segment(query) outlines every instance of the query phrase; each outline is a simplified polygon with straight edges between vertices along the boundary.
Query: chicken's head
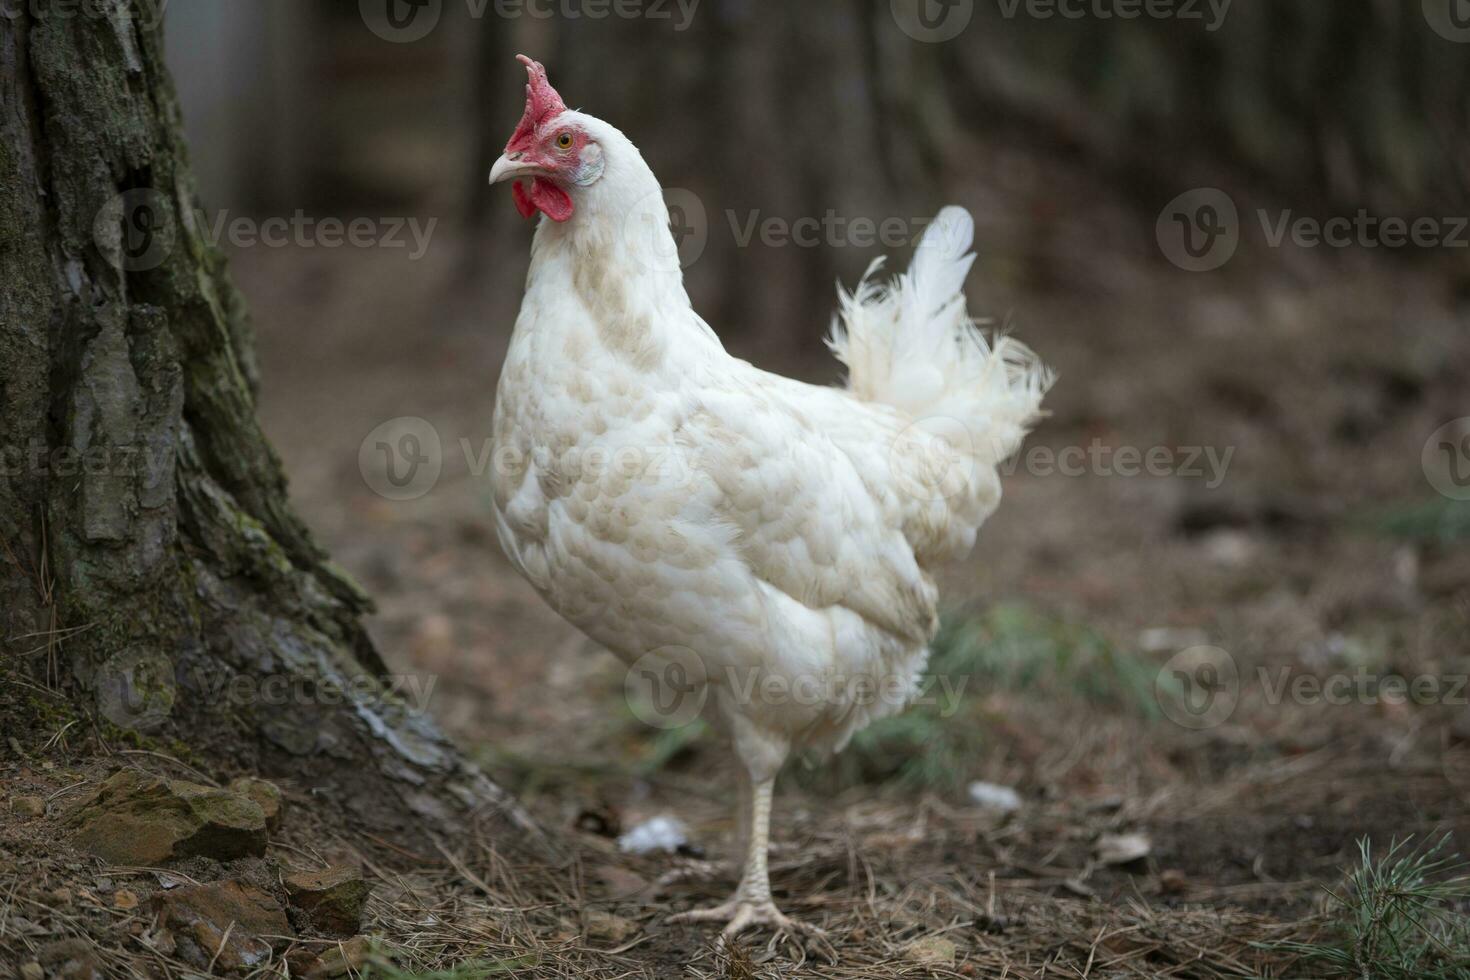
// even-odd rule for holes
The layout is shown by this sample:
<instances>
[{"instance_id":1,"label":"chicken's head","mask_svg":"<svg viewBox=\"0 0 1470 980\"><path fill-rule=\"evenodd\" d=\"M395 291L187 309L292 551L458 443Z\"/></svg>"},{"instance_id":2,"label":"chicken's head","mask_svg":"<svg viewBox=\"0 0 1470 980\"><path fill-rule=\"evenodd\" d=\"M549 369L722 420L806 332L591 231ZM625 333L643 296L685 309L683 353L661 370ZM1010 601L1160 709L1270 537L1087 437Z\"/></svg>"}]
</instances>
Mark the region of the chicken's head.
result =
<instances>
[{"instance_id":1,"label":"chicken's head","mask_svg":"<svg viewBox=\"0 0 1470 980\"><path fill-rule=\"evenodd\" d=\"M531 218L538 210L559 223L568 220L574 211L570 188L589 186L600 178L604 168L603 150L580 114L568 111L560 96L550 84L543 65L523 55L516 57L526 67L529 77L524 113L518 126L488 176L492 184L507 180L514 180L513 193L517 208L524 217ZM522 180L530 177L530 191L525 190Z\"/></svg>"}]
</instances>

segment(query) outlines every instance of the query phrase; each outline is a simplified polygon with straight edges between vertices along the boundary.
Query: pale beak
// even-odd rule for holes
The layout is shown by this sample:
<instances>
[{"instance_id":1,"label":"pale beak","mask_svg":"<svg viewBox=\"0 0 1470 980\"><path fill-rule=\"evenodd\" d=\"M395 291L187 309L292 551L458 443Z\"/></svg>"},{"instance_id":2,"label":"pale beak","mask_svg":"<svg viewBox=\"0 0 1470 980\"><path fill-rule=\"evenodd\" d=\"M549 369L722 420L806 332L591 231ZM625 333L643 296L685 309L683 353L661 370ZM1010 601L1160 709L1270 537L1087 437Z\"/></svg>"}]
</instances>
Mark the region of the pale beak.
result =
<instances>
[{"instance_id":1,"label":"pale beak","mask_svg":"<svg viewBox=\"0 0 1470 980\"><path fill-rule=\"evenodd\" d=\"M502 155L494 164L489 175L489 183L494 184L507 180L512 180L523 177L538 175L544 171L536 164L520 159L518 153L514 159L511 155Z\"/></svg>"}]
</instances>

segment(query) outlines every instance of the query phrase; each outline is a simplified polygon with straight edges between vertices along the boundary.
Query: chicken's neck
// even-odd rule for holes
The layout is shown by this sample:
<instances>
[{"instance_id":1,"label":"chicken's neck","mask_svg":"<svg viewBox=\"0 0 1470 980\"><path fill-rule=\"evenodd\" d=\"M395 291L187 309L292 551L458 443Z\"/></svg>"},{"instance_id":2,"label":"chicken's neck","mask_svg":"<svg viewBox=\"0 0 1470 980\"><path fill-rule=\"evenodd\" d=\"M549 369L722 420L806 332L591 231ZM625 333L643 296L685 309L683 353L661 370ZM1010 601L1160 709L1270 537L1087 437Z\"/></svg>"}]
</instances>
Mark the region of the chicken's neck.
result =
<instances>
[{"instance_id":1,"label":"chicken's neck","mask_svg":"<svg viewBox=\"0 0 1470 980\"><path fill-rule=\"evenodd\" d=\"M525 301L567 310L572 303L591 321L600 342L610 354L642 370L679 369L690 360L724 352L714 334L694 312L684 287L677 246L669 227L669 217L658 182L629 143L621 167L610 165L599 183L577 195L577 209L568 222L542 221L535 233Z\"/></svg>"}]
</instances>

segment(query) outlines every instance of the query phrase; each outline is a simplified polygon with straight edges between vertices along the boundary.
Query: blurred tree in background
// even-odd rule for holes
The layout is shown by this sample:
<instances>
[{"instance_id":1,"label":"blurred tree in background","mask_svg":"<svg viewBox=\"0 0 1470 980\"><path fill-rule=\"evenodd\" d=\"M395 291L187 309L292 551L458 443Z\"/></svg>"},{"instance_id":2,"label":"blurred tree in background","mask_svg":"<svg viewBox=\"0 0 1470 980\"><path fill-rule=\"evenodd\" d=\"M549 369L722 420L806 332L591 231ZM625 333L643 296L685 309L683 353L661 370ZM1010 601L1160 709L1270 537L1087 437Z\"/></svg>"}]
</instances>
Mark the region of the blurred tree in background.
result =
<instances>
[{"instance_id":1,"label":"blurred tree in background","mask_svg":"<svg viewBox=\"0 0 1470 980\"><path fill-rule=\"evenodd\" d=\"M1219 21L1207 0L1186 7L1195 17L1121 19L1074 0L1062 11L1017 0L975 0L969 26L944 44L919 42L899 29L891 0L699 0L686 20L671 2L628 18L572 0L503 6L446 0L436 29L412 43L392 43L366 29L359 4L263 0L253 16L215 0L200 0L170 25L190 33L174 50L212 51L199 39L229 31L215 56L174 58L191 124L208 112L189 103L209 98L228 119L271 105L271 139L258 139L259 124L199 148L208 198L213 156L228 152L233 183L217 188L218 197L272 209L325 203L427 208L480 229L465 265L492 293L515 292L524 255L508 193L485 186L485 175L520 114L523 77L512 55L524 50L545 62L568 101L616 124L637 142L665 185L689 192L705 209L709 245L686 273L697 304L738 350L814 351L812 339L831 312L831 281L852 281L883 247L847 247L741 248L753 220L923 218L951 198L973 207L985 229L984 193L1017 194L998 171L1031 181L1027 234L1044 243L1062 225L1077 228L1075 205L1037 167L1043 157L1077 166L1147 216L1189 186L1213 185L1303 213L1414 215L1464 214L1470 195L1470 49L1441 35L1419 0L1284 0L1229 3ZM237 84L270 88L272 98L243 100L191 83L190 73L219 73L232 56L247 59ZM1039 246L1030 262L1045 275L1071 275ZM253 34L240 18L262 20Z\"/></svg>"}]
</instances>

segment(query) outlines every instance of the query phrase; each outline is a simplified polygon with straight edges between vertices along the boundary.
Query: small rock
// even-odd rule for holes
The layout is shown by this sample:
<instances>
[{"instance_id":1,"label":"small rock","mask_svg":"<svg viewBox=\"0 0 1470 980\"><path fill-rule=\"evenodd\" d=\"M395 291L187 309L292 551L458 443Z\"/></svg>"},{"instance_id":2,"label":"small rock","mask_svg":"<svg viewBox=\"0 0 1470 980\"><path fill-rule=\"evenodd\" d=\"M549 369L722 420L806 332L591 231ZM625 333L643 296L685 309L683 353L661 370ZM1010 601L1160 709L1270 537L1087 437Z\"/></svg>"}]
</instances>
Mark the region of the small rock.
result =
<instances>
[{"instance_id":1,"label":"small rock","mask_svg":"<svg viewBox=\"0 0 1470 980\"><path fill-rule=\"evenodd\" d=\"M291 977L298 977L309 976L312 970L316 968L320 962L315 953L305 947L295 946L288 950L284 955L284 959L289 969Z\"/></svg>"},{"instance_id":2,"label":"small rock","mask_svg":"<svg viewBox=\"0 0 1470 980\"><path fill-rule=\"evenodd\" d=\"M35 818L45 814L45 801L39 796L16 796L11 803L11 811L22 818Z\"/></svg>"},{"instance_id":3,"label":"small rock","mask_svg":"<svg viewBox=\"0 0 1470 980\"><path fill-rule=\"evenodd\" d=\"M235 880L179 888L155 896L151 903L157 917L157 927L172 931L178 956L197 966L206 967L213 961L221 972L253 966L266 960L272 953L272 941L295 935L283 909L269 894L254 886Z\"/></svg>"},{"instance_id":4,"label":"small rock","mask_svg":"<svg viewBox=\"0 0 1470 980\"><path fill-rule=\"evenodd\" d=\"M955 943L941 936L927 936L913 941L905 946L903 950L905 958L919 965L932 967L941 966L953 967L959 950Z\"/></svg>"},{"instance_id":5,"label":"small rock","mask_svg":"<svg viewBox=\"0 0 1470 980\"><path fill-rule=\"evenodd\" d=\"M371 889L359 870L349 865L337 865L320 871L300 872L287 876L284 881L291 905L300 910L312 926L326 934L337 936L354 936L360 927L363 908Z\"/></svg>"},{"instance_id":6,"label":"small rock","mask_svg":"<svg viewBox=\"0 0 1470 980\"><path fill-rule=\"evenodd\" d=\"M8 930L18 935L47 935L48 929L29 919L18 915L11 915L6 922Z\"/></svg>"},{"instance_id":7,"label":"small rock","mask_svg":"<svg viewBox=\"0 0 1470 980\"><path fill-rule=\"evenodd\" d=\"M372 951L372 946L367 937L358 936L340 943L319 955L317 964L306 974L312 978L332 978L358 974L367 963Z\"/></svg>"},{"instance_id":8,"label":"small rock","mask_svg":"<svg viewBox=\"0 0 1470 980\"><path fill-rule=\"evenodd\" d=\"M593 880L601 884L606 890L608 896L614 899L628 899L646 892L650 884L645 878L630 870L613 865L602 865L591 869L590 874Z\"/></svg>"},{"instance_id":9,"label":"small rock","mask_svg":"<svg viewBox=\"0 0 1470 980\"><path fill-rule=\"evenodd\" d=\"M32 961L23 964L20 968L20 975L23 980L44 980L45 976L45 972L42 966L38 962Z\"/></svg>"},{"instance_id":10,"label":"small rock","mask_svg":"<svg viewBox=\"0 0 1470 980\"><path fill-rule=\"evenodd\" d=\"M1242 567L1250 562L1258 550L1256 542L1248 533L1229 529L1220 529L1203 538L1202 545L1207 558L1219 565L1235 568Z\"/></svg>"},{"instance_id":11,"label":"small rock","mask_svg":"<svg viewBox=\"0 0 1470 980\"><path fill-rule=\"evenodd\" d=\"M646 854L658 851L675 853L688 844L687 830L678 819L667 816L658 816L638 824L618 839L618 845L621 851L638 854Z\"/></svg>"},{"instance_id":12,"label":"small rock","mask_svg":"<svg viewBox=\"0 0 1470 980\"><path fill-rule=\"evenodd\" d=\"M223 860L263 855L268 841L265 813L254 801L231 792L182 781L171 781L134 770L124 770L112 776L72 814L68 822L77 829L73 840L78 846L113 864L155 865L171 859L198 855Z\"/></svg>"},{"instance_id":13,"label":"small rock","mask_svg":"<svg viewBox=\"0 0 1470 980\"><path fill-rule=\"evenodd\" d=\"M980 781L969 783L968 791L971 801L984 808L1004 813L1013 812L1021 808L1022 803L1019 794L1011 787Z\"/></svg>"},{"instance_id":14,"label":"small rock","mask_svg":"<svg viewBox=\"0 0 1470 980\"><path fill-rule=\"evenodd\" d=\"M625 918L598 910L592 910L586 914L586 935L591 939L601 940L613 943L620 943L636 930L635 923Z\"/></svg>"},{"instance_id":15,"label":"small rock","mask_svg":"<svg viewBox=\"0 0 1470 980\"><path fill-rule=\"evenodd\" d=\"M274 833L279 829L284 809L283 797L280 789L274 783L255 777L246 777L235 778L227 785L230 791L253 801L259 806L265 815L268 831Z\"/></svg>"},{"instance_id":16,"label":"small rock","mask_svg":"<svg viewBox=\"0 0 1470 980\"><path fill-rule=\"evenodd\" d=\"M143 940L146 945L167 957L173 957L177 950L177 942L171 930L164 928L155 928L144 935Z\"/></svg>"},{"instance_id":17,"label":"small rock","mask_svg":"<svg viewBox=\"0 0 1470 980\"><path fill-rule=\"evenodd\" d=\"M1098 860L1105 865L1122 865L1143 859L1151 853L1151 841L1146 835L1139 833L1106 834L1099 839L1096 846Z\"/></svg>"},{"instance_id":18,"label":"small rock","mask_svg":"<svg viewBox=\"0 0 1470 980\"><path fill-rule=\"evenodd\" d=\"M46 974L54 980L104 980L104 972L100 961L91 945L82 939L68 939L46 945L38 951L37 959Z\"/></svg>"},{"instance_id":19,"label":"small rock","mask_svg":"<svg viewBox=\"0 0 1470 980\"><path fill-rule=\"evenodd\" d=\"M1161 873L1159 878L1161 892L1166 895L1178 895L1184 893L1188 887L1188 879L1184 872L1178 869L1166 869Z\"/></svg>"}]
</instances>

